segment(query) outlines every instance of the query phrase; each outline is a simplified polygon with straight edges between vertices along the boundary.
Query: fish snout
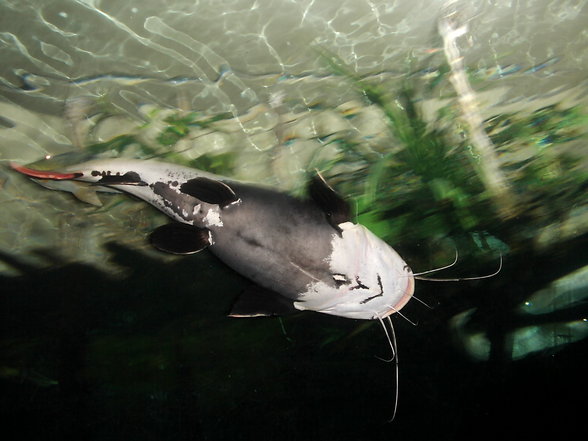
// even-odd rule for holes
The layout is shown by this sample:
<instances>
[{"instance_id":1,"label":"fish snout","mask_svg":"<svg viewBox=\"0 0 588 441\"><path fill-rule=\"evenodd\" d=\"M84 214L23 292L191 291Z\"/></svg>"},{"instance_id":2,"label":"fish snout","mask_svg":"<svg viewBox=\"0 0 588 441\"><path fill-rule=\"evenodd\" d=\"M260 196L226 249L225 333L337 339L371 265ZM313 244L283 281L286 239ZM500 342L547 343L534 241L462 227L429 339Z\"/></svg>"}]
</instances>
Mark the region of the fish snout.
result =
<instances>
[{"instance_id":1,"label":"fish snout","mask_svg":"<svg viewBox=\"0 0 588 441\"><path fill-rule=\"evenodd\" d=\"M407 283L403 293L397 301L391 306L389 310L384 313L382 317L386 317L401 310L409 301L413 295L415 286L414 278L412 275L412 271L409 270L410 274L407 278Z\"/></svg>"}]
</instances>

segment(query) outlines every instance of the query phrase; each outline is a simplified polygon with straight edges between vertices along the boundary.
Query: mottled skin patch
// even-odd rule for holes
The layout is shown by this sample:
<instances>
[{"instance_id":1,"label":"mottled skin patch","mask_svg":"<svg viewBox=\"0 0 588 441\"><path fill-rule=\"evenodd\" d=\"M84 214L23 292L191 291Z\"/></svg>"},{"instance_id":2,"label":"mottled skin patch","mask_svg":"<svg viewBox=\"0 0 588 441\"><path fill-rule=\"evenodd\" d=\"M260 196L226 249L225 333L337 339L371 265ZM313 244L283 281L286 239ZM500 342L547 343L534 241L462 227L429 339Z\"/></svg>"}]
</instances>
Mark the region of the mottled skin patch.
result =
<instances>
[{"instance_id":1,"label":"mottled skin patch","mask_svg":"<svg viewBox=\"0 0 588 441\"><path fill-rule=\"evenodd\" d=\"M99 184L104 185L135 185L144 186L149 185L143 181L142 181L138 173L130 171L123 174L119 174L113 175L109 173L101 176L103 177L98 181Z\"/></svg>"},{"instance_id":2,"label":"mottled skin patch","mask_svg":"<svg viewBox=\"0 0 588 441\"><path fill-rule=\"evenodd\" d=\"M199 217L195 213L195 207L199 205L199 201L189 195L183 194L174 189L172 189L168 183L160 182L156 182L150 185L155 195L160 197L154 201L154 205L164 211L170 210L184 221L191 223Z\"/></svg>"}]
</instances>

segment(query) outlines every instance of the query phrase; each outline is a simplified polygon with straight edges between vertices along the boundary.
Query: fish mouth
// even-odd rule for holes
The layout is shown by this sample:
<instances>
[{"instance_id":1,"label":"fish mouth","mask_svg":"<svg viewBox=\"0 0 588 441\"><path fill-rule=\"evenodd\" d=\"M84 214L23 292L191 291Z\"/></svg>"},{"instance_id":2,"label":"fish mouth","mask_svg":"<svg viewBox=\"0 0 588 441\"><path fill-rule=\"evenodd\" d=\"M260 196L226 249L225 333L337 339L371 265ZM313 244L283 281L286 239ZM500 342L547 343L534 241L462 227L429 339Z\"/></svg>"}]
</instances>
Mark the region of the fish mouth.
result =
<instances>
[{"instance_id":1,"label":"fish mouth","mask_svg":"<svg viewBox=\"0 0 588 441\"><path fill-rule=\"evenodd\" d=\"M15 163L11 162L10 167L14 170L29 177L38 179L57 180L71 180L83 176L83 173L79 172L68 173L64 173L53 171L49 171L37 170L22 166Z\"/></svg>"},{"instance_id":2,"label":"fish mouth","mask_svg":"<svg viewBox=\"0 0 588 441\"><path fill-rule=\"evenodd\" d=\"M408 283L404 293L397 303L388 310L383 314L382 318L390 316L390 315L399 311L406 305L412 296L414 292L415 283L413 278L412 273L408 279Z\"/></svg>"}]
</instances>

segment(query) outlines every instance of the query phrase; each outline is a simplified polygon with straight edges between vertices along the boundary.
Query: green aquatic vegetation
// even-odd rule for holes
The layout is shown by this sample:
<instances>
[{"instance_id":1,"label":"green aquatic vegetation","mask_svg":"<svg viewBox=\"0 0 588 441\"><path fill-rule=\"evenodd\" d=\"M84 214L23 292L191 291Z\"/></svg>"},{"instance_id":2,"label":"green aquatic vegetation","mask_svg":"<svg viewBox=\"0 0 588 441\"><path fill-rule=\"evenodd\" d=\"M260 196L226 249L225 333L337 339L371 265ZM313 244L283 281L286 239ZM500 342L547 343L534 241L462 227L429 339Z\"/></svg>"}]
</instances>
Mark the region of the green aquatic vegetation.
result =
<instances>
[{"instance_id":1,"label":"green aquatic vegetation","mask_svg":"<svg viewBox=\"0 0 588 441\"><path fill-rule=\"evenodd\" d=\"M210 128L212 124L218 121L229 119L234 116L230 113L224 113L203 117L199 112L179 113L172 115L162 120L167 124L156 140L163 146L173 146L181 139L189 135L190 131L197 128L199 129Z\"/></svg>"},{"instance_id":2,"label":"green aquatic vegetation","mask_svg":"<svg viewBox=\"0 0 588 441\"><path fill-rule=\"evenodd\" d=\"M189 162L190 167L196 168L220 175L226 176L230 176L234 169L236 158L236 153L232 152L226 152L228 153L210 154L204 154Z\"/></svg>"},{"instance_id":3,"label":"green aquatic vegetation","mask_svg":"<svg viewBox=\"0 0 588 441\"><path fill-rule=\"evenodd\" d=\"M191 131L200 128L208 128L215 122L227 119L233 115L226 113L203 117L199 112L177 112L163 119L165 125L152 142L147 141L139 134L123 134L103 142L92 144L86 147L84 155L89 158L109 156L118 157L132 157L163 160L186 166L200 168L214 173L230 175L234 167L235 153L205 154L195 159L190 158L173 149L174 145L181 139L189 135ZM148 115L151 120L138 129L147 129L156 119L160 109L154 109Z\"/></svg>"},{"instance_id":4,"label":"green aquatic vegetation","mask_svg":"<svg viewBox=\"0 0 588 441\"><path fill-rule=\"evenodd\" d=\"M556 221L578 203L588 203L585 191L585 184L588 180L588 173L579 165L579 152L574 149L560 149L560 145L586 138L586 128L588 121L588 116L579 105L565 108L558 104L544 107L529 114L503 114L492 117L486 123L488 132L498 148L506 154L520 152L526 152L521 160L509 162L508 166L512 171L512 178L529 201L529 208L549 202L549 220Z\"/></svg>"},{"instance_id":5,"label":"green aquatic vegetation","mask_svg":"<svg viewBox=\"0 0 588 441\"><path fill-rule=\"evenodd\" d=\"M164 119L164 121L167 125L157 138L157 141L164 146L170 146L174 145L182 138L183 138L189 134L191 126L193 123L197 114L194 111L185 115L175 114Z\"/></svg>"},{"instance_id":6,"label":"green aquatic vegetation","mask_svg":"<svg viewBox=\"0 0 588 441\"><path fill-rule=\"evenodd\" d=\"M137 147L142 154L147 155L153 155L157 153L156 149L141 142L133 135L125 134L113 138L107 141L90 145L86 149L90 154L98 156L108 154L115 154L119 155L122 154L132 146Z\"/></svg>"},{"instance_id":7,"label":"green aquatic vegetation","mask_svg":"<svg viewBox=\"0 0 588 441\"><path fill-rule=\"evenodd\" d=\"M383 155L364 157L366 175L360 176L355 189L359 221L379 235L390 240L400 237L411 240L419 240L434 236L444 236L458 232L466 232L479 228L488 214L483 186L476 176L475 168L467 150L451 145L444 129L434 127L423 118L416 103L416 90L410 80L406 80L399 91L389 91L384 86L366 81L349 72L336 58L331 55L326 57L334 72L347 77L370 104L378 106L384 113L391 136L399 144ZM347 153L354 147L348 146Z\"/></svg>"},{"instance_id":8,"label":"green aquatic vegetation","mask_svg":"<svg viewBox=\"0 0 588 441\"><path fill-rule=\"evenodd\" d=\"M575 106L561 109L559 105L552 105L537 110L528 115L523 116L512 113L495 115L486 122L486 128L494 144L499 147L515 142L534 146L541 150L553 145L569 142L586 136L584 130L588 122L588 115L584 114L579 106Z\"/></svg>"},{"instance_id":9,"label":"green aquatic vegetation","mask_svg":"<svg viewBox=\"0 0 588 441\"><path fill-rule=\"evenodd\" d=\"M577 158L569 151L557 149L558 145L585 138L588 116L581 106L565 107L561 105L546 106L526 115L521 113L499 114L485 122L485 128L498 154L527 150L527 155L513 156L513 164L503 160L501 171L515 189L518 200L517 212L524 214L515 222L508 222L501 217L480 173L479 162L483 159L476 155L457 116L461 114L454 103L442 107L432 119L424 119L419 102L447 79L447 68L433 69L436 75L425 78L413 75L406 77L393 87L362 78L348 69L342 61L331 53L321 52L332 72L347 79L367 102L380 108L385 116L391 139L396 141L385 154L366 153L355 143L341 143L341 161L359 161L363 163L362 173L354 173L341 189L355 197L359 221L381 237L393 243L400 241L412 244L449 237L461 244L460 254L467 252L477 253L485 249L508 251L507 243L518 248L526 233L558 221L568 213L570 208L586 200L585 191L588 173L577 165ZM544 203L549 203L550 210L539 209ZM491 240L479 241L480 234Z\"/></svg>"}]
</instances>

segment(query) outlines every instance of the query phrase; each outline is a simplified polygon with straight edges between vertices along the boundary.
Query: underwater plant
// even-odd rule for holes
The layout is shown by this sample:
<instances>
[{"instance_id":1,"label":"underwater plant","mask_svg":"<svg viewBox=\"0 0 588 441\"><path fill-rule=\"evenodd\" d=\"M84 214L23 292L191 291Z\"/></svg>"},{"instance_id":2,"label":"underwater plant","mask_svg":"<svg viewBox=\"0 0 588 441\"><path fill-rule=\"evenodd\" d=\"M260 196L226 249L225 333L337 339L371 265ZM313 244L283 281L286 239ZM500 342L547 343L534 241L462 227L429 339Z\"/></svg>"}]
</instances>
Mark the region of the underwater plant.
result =
<instances>
[{"instance_id":1,"label":"underwater plant","mask_svg":"<svg viewBox=\"0 0 588 441\"><path fill-rule=\"evenodd\" d=\"M359 221L388 240L412 243L432 238L450 237L473 245L473 250L481 246L480 237L486 237L486 246L491 242L504 253L510 246L521 247L516 242L524 241L522 223L531 230L557 221L580 201L586 202L587 172L577 165L578 159L572 152L556 150L557 145L587 137L585 129L588 116L580 106L566 108L556 105L540 108L528 115L516 114L499 114L484 121L484 128L500 159L501 172L516 191L517 204L515 217L506 214L495 203L494 195L487 185L478 163L483 159L472 148L468 134L456 117L460 111L454 101L438 109L434 120L424 118L421 106L425 94L431 94L446 81L450 71L442 66L433 70L438 74L421 84L415 75L404 77L400 86L395 88L360 77L353 72L334 54L321 50L321 54L332 72L347 79L368 104L379 107L386 119L389 132L396 144L384 153L361 154L361 148L356 144L347 144L342 161L361 156L364 163L363 176L357 173L346 186L356 198ZM513 155L509 163L509 153L530 148L534 148L525 157ZM555 208L548 213L536 209L546 201Z\"/></svg>"}]
</instances>

